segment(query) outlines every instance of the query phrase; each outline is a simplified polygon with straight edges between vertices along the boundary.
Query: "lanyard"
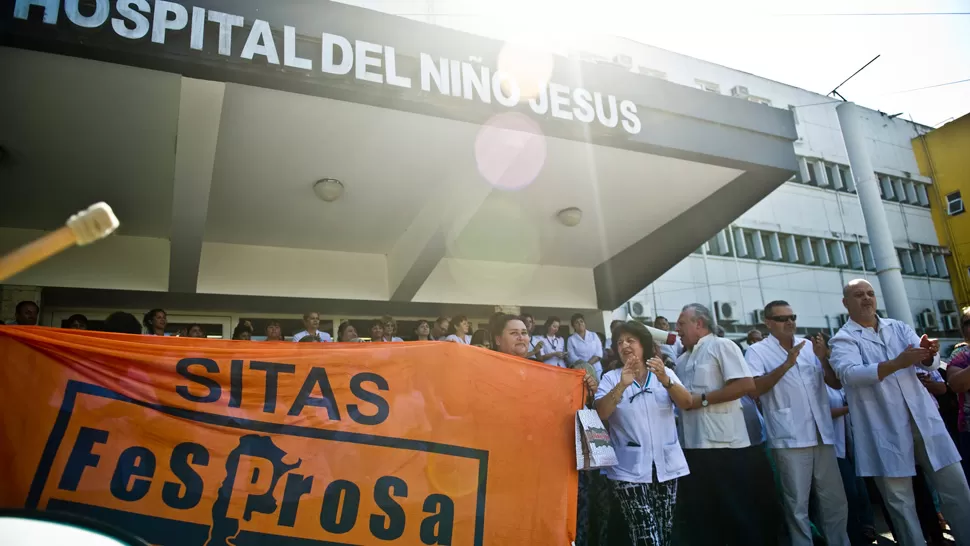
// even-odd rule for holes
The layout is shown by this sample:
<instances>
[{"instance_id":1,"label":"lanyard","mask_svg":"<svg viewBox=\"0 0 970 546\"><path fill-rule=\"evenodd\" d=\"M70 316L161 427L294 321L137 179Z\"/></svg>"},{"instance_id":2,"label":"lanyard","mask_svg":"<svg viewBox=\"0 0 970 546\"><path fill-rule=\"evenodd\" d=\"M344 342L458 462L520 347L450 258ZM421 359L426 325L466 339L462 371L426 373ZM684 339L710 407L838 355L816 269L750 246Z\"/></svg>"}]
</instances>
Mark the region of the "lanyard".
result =
<instances>
[{"instance_id":1,"label":"lanyard","mask_svg":"<svg viewBox=\"0 0 970 546\"><path fill-rule=\"evenodd\" d=\"M631 404L635 398L641 394L646 393L652 393L652 389L649 388L650 381L652 376L652 372L648 370L648 373L645 381L642 386L634 379L634 384L639 390L629 398Z\"/></svg>"}]
</instances>

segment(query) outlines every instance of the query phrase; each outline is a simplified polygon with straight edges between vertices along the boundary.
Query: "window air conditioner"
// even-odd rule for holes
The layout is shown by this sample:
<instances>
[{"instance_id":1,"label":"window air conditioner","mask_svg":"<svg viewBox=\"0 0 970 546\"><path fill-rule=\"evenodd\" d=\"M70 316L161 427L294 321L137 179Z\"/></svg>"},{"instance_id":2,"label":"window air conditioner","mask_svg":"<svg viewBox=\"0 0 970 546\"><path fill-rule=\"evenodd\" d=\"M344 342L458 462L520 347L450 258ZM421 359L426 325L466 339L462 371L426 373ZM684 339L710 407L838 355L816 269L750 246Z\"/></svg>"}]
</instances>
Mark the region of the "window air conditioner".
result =
<instances>
[{"instance_id":1,"label":"window air conditioner","mask_svg":"<svg viewBox=\"0 0 970 546\"><path fill-rule=\"evenodd\" d=\"M735 97L745 98L749 96L749 92L747 87L743 86L736 86L731 89L731 94Z\"/></svg>"},{"instance_id":2,"label":"window air conditioner","mask_svg":"<svg viewBox=\"0 0 970 546\"><path fill-rule=\"evenodd\" d=\"M943 314L953 313L957 312L957 308L955 300L938 300L939 311Z\"/></svg>"},{"instance_id":3,"label":"window air conditioner","mask_svg":"<svg viewBox=\"0 0 970 546\"><path fill-rule=\"evenodd\" d=\"M737 319L737 313L738 311L736 302L730 301L722 301L720 302L715 302L715 309L718 321L729 322L735 322Z\"/></svg>"},{"instance_id":4,"label":"window air conditioner","mask_svg":"<svg viewBox=\"0 0 970 546\"><path fill-rule=\"evenodd\" d=\"M628 314L632 317L636 319L640 319L648 316L648 311L647 307L643 302L639 301L632 301L628 303Z\"/></svg>"},{"instance_id":5,"label":"window air conditioner","mask_svg":"<svg viewBox=\"0 0 970 546\"><path fill-rule=\"evenodd\" d=\"M919 322L921 326L925 329L930 330L936 330L939 326L936 315L931 311L927 310L919 314Z\"/></svg>"},{"instance_id":6,"label":"window air conditioner","mask_svg":"<svg viewBox=\"0 0 970 546\"><path fill-rule=\"evenodd\" d=\"M766 324L766 317L765 312L762 308L758 310L754 311L753 316L754 314L754 325L761 325Z\"/></svg>"},{"instance_id":7,"label":"window air conditioner","mask_svg":"<svg viewBox=\"0 0 970 546\"><path fill-rule=\"evenodd\" d=\"M960 331L960 325L959 316L955 314L947 314L942 316L942 325L941 330L946 331Z\"/></svg>"},{"instance_id":8,"label":"window air conditioner","mask_svg":"<svg viewBox=\"0 0 970 546\"><path fill-rule=\"evenodd\" d=\"M614 56L614 62L619 65L629 69L633 69L633 60L631 56L622 54Z\"/></svg>"}]
</instances>

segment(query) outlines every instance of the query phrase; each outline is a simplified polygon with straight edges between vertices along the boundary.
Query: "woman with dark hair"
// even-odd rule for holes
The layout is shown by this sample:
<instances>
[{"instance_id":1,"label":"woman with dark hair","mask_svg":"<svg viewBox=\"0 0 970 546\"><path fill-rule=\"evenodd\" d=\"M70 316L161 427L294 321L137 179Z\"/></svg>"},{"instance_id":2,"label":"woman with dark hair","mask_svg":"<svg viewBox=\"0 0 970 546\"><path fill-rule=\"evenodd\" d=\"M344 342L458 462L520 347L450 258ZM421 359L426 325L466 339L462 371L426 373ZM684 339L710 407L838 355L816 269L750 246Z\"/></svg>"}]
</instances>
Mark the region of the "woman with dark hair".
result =
<instances>
[{"instance_id":1,"label":"woman with dark hair","mask_svg":"<svg viewBox=\"0 0 970 546\"><path fill-rule=\"evenodd\" d=\"M193 323L188 327L186 337L193 338L206 338L205 332L202 326L197 323Z\"/></svg>"},{"instance_id":2,"label":"woman with dark hair","mask_svg":"<svg viewBox=\"0 0 970 546\"><path fill-rule=\"evenodd\" d=\"M67 319L66 323L68 329L88 330L88 321L85 315L81 314L74 314Z\"/></svg>"},{"instance_id":3,"label":"woman with dark hair","mask_svg":"<svg viewBox=\"0 0 970 546\"><path fill-rule=\"evenodd\" d=\"M666 368L662 360L656 357L652 336L644 326L636 322L626 322L613 330L613 350L623 363L623 367L605 373L596 395L596 409L601 419L608 423L612 443L616 451L618 464L607 469L607 477L613 492L621 507L633 543L637 546L667 546L671 540L678 479L690 472L679 442L674 415L674 406L686 410L692 406L692 396L683 386L674 371Z\"/></svg>"},{"instance_id":4,"label":"woman with dark hair","mask_svg":"<svg viewBox=\"0 0 970 546\"><path fill-rule=\"evenodd\" d=\"M244 340L248 341L251 340L252 329L246 325L240 322L235 328L232 335L232 340Z\"/></svg>"},{"instance_id":5,"label":"woman with dark hair","mask_svg":"<svg viewBox=\"0 0 970 546\"><path fill-rule=\"evenodd\" d=\"M266 334L266 341L284 341L285 339L282 333L281 326L280 322L275 320L270 320L267 324L265 332Z\"/></svg>"},{"instance_id":6,"label":"woman with dark hair","mask_svg":"<svg viewBox=\"0 0 970 546\"><path fill-rule=\"evenodd\" d=\"M478 329L471 337L470 345L488 349L492 349L493 347L491 340L491 335L489 331L485 329Z\"/></svg>"},{"instance_id":7,"label":"woman with dark hair","mask_svg":"<svg viewBox=\"0 0 970 546\"><path fill-rule=\"evenodd\" d=\"M152 309L144 315L143 322L147 335L164 336L167 323L167 313L162 309Z\"/></svg>"},{"instance_id":8,"label":"woman with dark hair","mask_svg":"<svg viewBox=\"0 0 970 546\"><path fill-rule=\"evenodd\" d=\"M105 321L103 331L114 333L137 334L142 334L142 326L134 315L126 312L118 311L108 316Z\"/></svg>"},{"instance_id":9,"label":"woman with dark hair","mask_svg":"<svg viewBox=\"0 0 970 546\"><path fill-rule=\"evenodd\" d=\"M492 329L492 341L494 350L503 353L527 359L530 343L530 335L524 320L516 315L503 315L501 316L493 316L490 321Z\"/></svg>"},{"instance_id":10,"label":"woman with dark hair","mask_svg":"<svg viewBox=\"0 0 970 546\"><path fill-rule=\"evenodd\" d=\"M459 343L467 345L471 343L471 337L468 332L470 328L469 322L465 316L455 316L450 322L448 331L449 335L445 339L445 341Z\"/></svg>"},{"instance_id":11,"label":"woman with dark hair","mask_svg":"<svg viewBox=\"0 0 970 546\"><path fill-rule=\"evenodd\" d=\"M343 321L338 328L338 342L359 342L360 340L354 326L348 321Z\"/></svg>"},{"instance_id":12,"label":"woman with dark hair","mask_svg":"<svg viewBox=\"0 0 970 546\"><path fill-rule=\"evenodd\" d=\"M385 332L384 327L384 323L382 319L374 319L371 323L370 331L371 335L371 342L379 342L383 341L384 336Z\"/></svg>"},{"instance_id":13,"label":"woman with dark hair","mask_svg":"<svg viewBox=\"0 0 970 546\"><path fill-rule=\"evenodd\" d=\"M415 341L432 341L431 332L431 327L429 321L425 320L419 320L414 329Z\"/></svg>"},{"instance_id":14,"label":"woman with dark hair","mask_svg":"<svg viewBox=\"0 0 970 546\"><path fill-rule=\"evenodd\" d=\"M565 345L565 340L557 335L560 327L560 318L552 316L545 321L545 335L540 338L541 344L537 360L541 362L563 368L567 367L565 360L566 356Z\"/></svg>"}]
</instances>

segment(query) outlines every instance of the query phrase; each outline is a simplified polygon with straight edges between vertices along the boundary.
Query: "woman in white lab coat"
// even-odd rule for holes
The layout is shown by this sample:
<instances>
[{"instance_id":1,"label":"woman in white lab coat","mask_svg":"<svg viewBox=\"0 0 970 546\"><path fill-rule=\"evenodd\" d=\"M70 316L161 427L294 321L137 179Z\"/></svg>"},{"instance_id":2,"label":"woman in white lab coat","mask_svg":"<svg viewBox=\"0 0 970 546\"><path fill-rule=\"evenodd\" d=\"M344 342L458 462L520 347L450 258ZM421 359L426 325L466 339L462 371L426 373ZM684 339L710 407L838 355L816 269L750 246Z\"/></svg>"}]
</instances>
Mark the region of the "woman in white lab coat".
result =
<instances>
[{"instance_id":1,"label":"woman in white lab coat","mask_svg":"<svg viewBox=\"0 0 970 546\"><path fill-rule=\"evenodd\" d=\"M677 479L690 473L678 437L673 407L685 409L692 406L692 395L683 386L673 370L667 369L660 358L655 357L652 336L640 323L628 322L613 330L613 349L623 363L623 367L604 373L596 397L596 408L601 419L609 423L611 440L617 455L618 464L606 470L614 494L622 508L632 542L637 546L664 546L670 543L677 495Z\"/></svg>"}]
</instances>

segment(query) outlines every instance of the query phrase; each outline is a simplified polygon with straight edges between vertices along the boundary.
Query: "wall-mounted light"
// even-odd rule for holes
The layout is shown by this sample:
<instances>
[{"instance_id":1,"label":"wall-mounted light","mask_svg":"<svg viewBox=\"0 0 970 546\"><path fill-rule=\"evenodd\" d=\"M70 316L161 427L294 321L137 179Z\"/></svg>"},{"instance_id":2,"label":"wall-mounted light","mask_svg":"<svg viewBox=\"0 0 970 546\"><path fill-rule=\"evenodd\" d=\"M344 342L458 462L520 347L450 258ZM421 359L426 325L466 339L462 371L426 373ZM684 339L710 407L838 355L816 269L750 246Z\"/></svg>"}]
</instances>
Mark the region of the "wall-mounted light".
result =
<instances>
[{"instance_id":1,"label":"wall-mounted light","mask_svg":"<svg viewBox=\"0 0 970 546\"><path fill-rule=\"evenodd\" d=\"M313 187L314 192L318 198L326 202L333 202L340 198L344 190L343 184L338 180L330 178L325 178L316 182Z\"/></svg>"},{"instance_id":2,"label":"wall-mounted light","mask_svg":"<svg viewBox=\"0 0 970 546\"><path fill-rule=\"evenodd\" d=\"M558 212L557 217L562 224L568 227L575 227L581 222L583 214L582 210L576 207L569 207Z\"/></svg>"}]
</instances>

